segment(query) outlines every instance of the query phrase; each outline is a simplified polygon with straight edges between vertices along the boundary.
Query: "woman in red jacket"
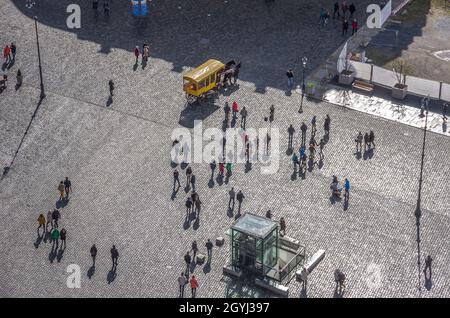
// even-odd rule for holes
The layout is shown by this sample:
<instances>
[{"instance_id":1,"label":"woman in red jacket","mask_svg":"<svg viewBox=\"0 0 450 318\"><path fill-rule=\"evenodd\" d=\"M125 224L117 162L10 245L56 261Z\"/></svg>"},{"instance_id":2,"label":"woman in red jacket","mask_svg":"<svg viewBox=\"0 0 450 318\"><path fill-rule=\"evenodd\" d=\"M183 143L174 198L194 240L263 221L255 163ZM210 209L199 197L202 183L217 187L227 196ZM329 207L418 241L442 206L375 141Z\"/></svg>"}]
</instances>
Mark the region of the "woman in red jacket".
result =
<instances>
[{"instance_id":1,"label":"woman in red jacket","mask_svg":"<svg viewBox=\"0 0 450 318\"><path fill-rule=\"evenodd\" d=\"M195 298L196 290L198 287L198 283L194 275L193 275L191 279L190 280L190 284L191 288L192 298Z\"/></svg>"},{"instance_id":2,"label":"woman in red jacket","mask_svg":"<svg viewBox=\"0 0 450 318\"><path fill-rule=\"evenodd\" d=\"M352 35L356 33L358 28L358 24L356 19L354 19L352 23Z\"/></svg>"}]
</instances>

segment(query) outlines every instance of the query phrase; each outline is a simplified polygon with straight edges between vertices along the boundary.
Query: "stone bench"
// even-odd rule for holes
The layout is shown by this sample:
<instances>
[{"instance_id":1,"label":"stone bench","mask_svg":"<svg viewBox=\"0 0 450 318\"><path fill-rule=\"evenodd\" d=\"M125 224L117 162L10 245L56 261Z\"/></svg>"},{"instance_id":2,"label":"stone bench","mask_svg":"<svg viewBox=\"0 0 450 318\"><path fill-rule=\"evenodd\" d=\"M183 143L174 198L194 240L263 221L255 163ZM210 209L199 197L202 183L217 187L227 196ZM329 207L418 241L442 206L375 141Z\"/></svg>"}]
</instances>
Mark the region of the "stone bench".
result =
<instances>
[{"instance_id":1,"label":"stone bench","mask_svg":"<svg viewBox=\"0 0 450 318\"><path fill-rule=\"evenodd\" d=\"M302 274L303 271L306 271L306 274L310 274L315 267L322 261L325 255L325 250L321 249L320 249L308 260L300 270L296 271L296 280L299 281L303 281Z\"/></svg>"},{"instance_id":2,"label":"stone bench","mask_svg":"<svg viewBox=\"0 0 450 318\"><path fill-rule=\"evenodd\" d=\"M264 278L266 279L255 279L255 284L260 287L270 291L276 294L280 295L284 297L288 297L288 293L289 291L288 287L280 284L275 281L271 280Z\"/></svg>"}]
</instances>

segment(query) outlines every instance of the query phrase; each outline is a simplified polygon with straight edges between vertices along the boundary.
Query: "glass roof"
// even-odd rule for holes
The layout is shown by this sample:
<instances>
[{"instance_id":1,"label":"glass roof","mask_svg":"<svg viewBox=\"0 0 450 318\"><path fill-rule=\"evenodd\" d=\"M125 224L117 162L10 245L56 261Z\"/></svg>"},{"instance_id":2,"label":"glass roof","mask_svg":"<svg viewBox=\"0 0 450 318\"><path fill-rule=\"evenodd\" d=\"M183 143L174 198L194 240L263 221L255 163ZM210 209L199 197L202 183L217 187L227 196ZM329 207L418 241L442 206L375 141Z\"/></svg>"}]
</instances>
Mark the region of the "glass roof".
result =
<instances>
[{"instance_id":1,"label":"glass roof","mask_svg":"<svg viewBox=\"0 0 450 318\"><path fill-rule=\"evenodd\" d=\"M264 238L271 233L273 229L277 226L278 223L270 219L252 214L246 213L238 219L236 223L232 227L232 229L242 232L255 237Z\"/></svg>"}]
</instances>

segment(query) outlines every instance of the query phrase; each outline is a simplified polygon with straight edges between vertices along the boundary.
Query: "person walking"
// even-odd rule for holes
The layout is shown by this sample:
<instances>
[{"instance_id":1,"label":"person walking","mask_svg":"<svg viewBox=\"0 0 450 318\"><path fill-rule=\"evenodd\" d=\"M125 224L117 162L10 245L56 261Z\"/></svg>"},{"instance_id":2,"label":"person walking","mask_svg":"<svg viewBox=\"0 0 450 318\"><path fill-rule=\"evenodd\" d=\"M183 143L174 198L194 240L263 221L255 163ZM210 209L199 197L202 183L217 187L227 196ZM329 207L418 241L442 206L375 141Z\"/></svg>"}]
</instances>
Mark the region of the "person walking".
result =
<instances>
[{"instance_id":1,"label":"person walking","mask_svg":"<svg viewBox=\"0 0 450 318\"><path fill-rule=\"evenodd\" d=\"M135 59L135 63L137 66L138 62L138 61L140 53L139 46L136 46L134 50Z\"/></svg>"},{"instance_id":2,"label":"person walking","mask_svg":"<svg viewBox=\"0 0 450 318\"><path fill-rule=\"evenodd\" d=\"M346 177L344 184L345 193L344 195L344 199L347 203L349 200L349 195L350 187L350 183L348 179Z\"/></svg>"},{"instance_id":3,"label":"person walking","mask_svg":"<svg viewBox=\"0 0 450 318\"><path fill-rule=\"evenodd\" d=\"M269 121L272 122L274 121L274 114L275 108L273 104L272 104L269 109L270 110Z\"/></svg>"},{"instance_id":4,"label":"person walking","mask_svg":"<svg viewBox=\"0 0 450 318\"><path fill-rule=\"evenodd\" d=\"M229 116L231 111L231 107L230 109L228 102L225 102L224 110L225 116L225 121L227 125L228 128Z\"/></svg>"},{"instance_id":5,"label":"person walking","mask_svg":"<svg viewBox=\"0 0 450 318\"><path fill-rule=\"evenodd\" d=\"M114 89L115 89L113 80L111 79L108 84L109 84L109 88L110 94L111 97L115 95L113 93Z\"/></svg>"},{"instance_id":6,"label":"person walking","mask_svg":"<svg viewBox=\"0 0 450 318\"><path fill-rule=\"evenodd\" d=\"M294 152L292 156L292 160L294 167L294 171L299 163L299 160L297 154Z\"/></svg>"},{"instance_id":7,"label":"person walking","mask_svg":"<svg viewBox=\"0 0 450 318\"><path fill-rule=\"evenodd\" d=\"M317 128L316 130L316 116L313 116L313 117L311 121L311 136L315 136Z\"/></svg>"},{"instance_id":8,"label":"person walking","mask_svg":"<svg viewBox=\"0 0 450 318\"><path fill-rule=\"evenodd\" d=\"M11 53L10 47L7 45L6 45L3 50L3 55L6 60L5 63L8 64L11 62L11 56L10 51Z\"/></svg>"},{"instance_id":9,"label":"person walking","mask_svg":"<svg viewBox=\"0 0 450 318\"><path fill-rule=\"evenodd\" d=\"M334 4L333 14L333 18L334 20L336 16L336 14L339 19L340 17L339 6L339 2L336 0L336 2Z\"/></svg>"},{"instance_id":10,"label":"person walking","mask_svg":"<svg viewBox=\"0 0 450 318\"><path fill-rule=\"evenodd\" d=\"M191 209L193 204L191 197L188 197L186 200L185 204L186 208L186 216L187 218L190 213L191 213Z\"/></svg>"},{"instance_id":11,"label":"person walking","mask_svg":"<svg viewBox=\"0 0 450 318\"><path fill-rule=\"evenodd\" d=\"M281 216L279 223L280 221L280 235L283 236L286 234L286 223L284 218L282 217Z\"/></svg>"},{"instance_id":12,"label":"person walking","mask_svg":"<svg viewBox=\"0 0 450 318\"><path fill-rule=\"evenodd\" d=\"M69 177L66 177L64 183L64 185L66 197L68 200L69 194L69 192L72 192L71 181L67 178Z\"/></svg>"},{"instance_id":13,"label":"person walking","mask_svg":"<svg viewBox=\"0 0 450 318\"><path fill-rule=\"evenodd\" d=\"M60 201L63 201L65 196L65 190L64 181L61 181L57 188L60 194Z\"/></svg>"},{"instance_id":14,"label":"person walking","mask_svg":"<svg viewBox=\"0 0 450 318\"><path fill-rule=\"evenodd\" d=\"M427 270L429 271L429 275L428 277L431 278L432 273L432 269L431 267L433 259L432 258L430 255L428 255L425 260L425 267L423 271L424 271L425 277L427 277Z\"/></svg>"},{"instance_id":15,"label":"person walking","mask_svg":"<svg viewBox=\"0 0 450 318\"><path fill-rule=\"evenodd\" d=\"M286 74L287 77L288 87L289 90L292 90L294 81L294 74L292 70L293 69L289 69Z\"/></svg>"},{"instance_id":16,"label":"person walking","mask_svg":"<svg viewBox=\"0 0 450 318\"><path fill-rule=\"evenodd\" d=\"M175 169L173 173L174 182L173 183L173 189L175 189L175 186L178 182L178 188L182 187L181 186L179 178L179 174L178 170Z\"/></svg>"},{"instance_id":17,"label":"person walking","mask_svg":"<svg viewBox=\"0 0 450 318\"><path fill-rule=\"evenodd\" d=\"M324 130L326 135L329 135L330 131L331 119L329 115L327 113L324 123Z\"/></svg>"},{"instance_id":18,"label":"person walking","mask_svg":"<svg viewBox=\"0 0 450 318\"><path fill-rule=\"evenodd\" d=\"M60 233L57 228L54 228L52 232L51 233L51 240L53 241L52 250L52 251L55 250L55 252L58 248L59 244Z\"/></svg>"},{"instance_id":19,"label":"person walking","mask_svg":"<svg viewBox=\"0 0 450 318\"><path fill-rule=\"evenodd\" d=\"M241 127L245 130L246 124L246 120L248 113L245 106L241 109L240 113L241 119L241 124L240 122Z\"/></svg>"},{"instance_id":20,"label":"person walking","mask_svg":"<svg viewBox=\"0 0 450 318\"><path fill-rule=\"evenodd\" d=\"M46 223L45 225L46 221L45 223L46 220L44 215L42 214L40 214L37 220L39 225L38 230L42 227L43 227L45 231L46 228Z\"/></svg>"},{"instance_id":21,"label":"person walking","mask_svg":"<svg viewBox=\"0 0 450 318\"><path fill-rule=\"evenodd\" d=\"M303 121L302 124L300 128L302 133L301 138L301 145L304 146L306 142L306 138L307 126Z\"/></svg>"},{"instance_id":22,"label":"person walking","mask_svg":"<svg viewBox=\"0 0 450 318\"><path fill-rule=\"evenodd\" d=\"M178 277L179 291L179 298L184 298L184 292L185 286L187 283L187 279L184 273L180 273L182 274Z\"/></svg>"},{"instance_id":23,"label":"person walking","mask_svg":"<svg viewBox=\"0 0 450 318\"><path fill-rule=\"evenodd\" d=\"M236 194L234 190L234 188L233 186L229 192L229 199L228 208L232 210L234 209L235 203L235 198ZM232 202L232 206L231 204Z\"/></svg>"},{"instance_id":24,"label":"person walking","mask_svg":"<svg viewBox=\"0 0 450 318\"><path fill-rule=\"evenodd\" d=\"M209 262L211 261L212 255L213 244L210 239L208 239L205 245L206 249L207 249L207 253L208 261Z\"/></svg>"},{"instance_id":25,"label":"person walking","mask_svg":"<svg viewBox=\"0 0 450 318\"><path fill-rule=\"evenodd\" d=\"M365 152L368 146L370 147L369 144L369 134L366 132L364 136L364 150Z\"/></svg>"},{"instance_id":26,"label":"person walking","mask_svg":"<svg viewBox=\"0 0 450 318\"><path fill-rule=\"evenodd\" d=\"M106 1L103 3L104 15L107 17L109 17L110 10L109 3L110 2Z\"/></svg>"},{"instance_id":27,"label":"person walking","mask_svg":"<svg viewBox=\"0 0 450 318\"><path fill-rule=\"evenodd\" d=\"M319 140L321 141L316 145L319 146L319 160L323 160L324 158L323 150L325 145L325 142L323 138Z\"/></svg>"},{"instance_id":28,"label":"person walking","mask_svg":"<svg viewBox=\"0 0 450 318\"><path fill-rule=\"evenodd\" d=\"M16 77L16 83L17 81L16 85L18 89L22 84L23 78L23 77L20 69L18 69Z\"/></svg>"},{"instance_id":29,"label":"person walking","mask_svg":"<svg viewBox=\"0 0 450 318\"><path fill-rule=\"evenodd\" d=\"M224 163L220 162L219 163L219 174L222 178L224 174Z\"/></svg>"},{"instance_id":30,"label":"person walking","mask_svg":"<svg viewBox=\"0 0 450 318\"><path fill-rule=\"evenodd\" d=\"M196 178L194 174L193 173L190 179L190 182L192 186L192 190L195 191L195 188Z\"/></svg>"},{"instance_id":31,"label":"person walking","mask_svg":"<svg viewBox=\"0 0 450 318\"><path fill-rule=\"evenodd\" d=\"M320 8L319 17L319 24L322 28L324 25L325 13L325 9L322 7Z\"/></svg>"},{"instance_id":32,"label":"person walking","mask_svg":"<svg viewBox=\"0 0 450 318\"><path fill-rule=\"evenodd\" d=\"M245 196L244 195L240 189L236 196L236 198L238 202L238 214L240 214L241 208L242 203Z\"/></svg>"},{"instance_id":33,"label":"person walking","mask_svg":"<svg viewBox=\"0 0 450 318\"><path fill-rule=\"evenodd\" d=\"M235 100L232 104L232 108L233 118L235 120L237 119L237 115L239 111L237 102Z\"/></svg>"},{"instance_id":34,"label":"person walking","mask_svg":"<svg viewBox=\"0 0 450 318\"><path fill-rule=\"evenodd\" d=\"M110 250L112 262L112 271L116 271L115 270L118 264L118 260L119 254L117 249L114 244Z\"/></svg>"},{"instance_id":35,"label":"person walking","mask_svg":"<svg viewBox=\"0 0 450 318\"><path fill-rule=\"evenodd\" d=\"M361 132L359 132L355 140L356 144L356 152L359 153L362 151L362 144L363 136Z\"/></svg>"},{"instance_id":36,"label":"person walking","mask_svg":"<svg viewBox=\"0 0 450 318\"><path fill-rule=\"evenodd\" d=\"M189 251L185 254L184 259L184 260L186 264L187 268L187 273L189 270L189 268L191 264L192 259L191 258Z\"/></svg>"},{"instance_id":37,"label":"person walking","mask_svg":"<svg viewBox=\"0 0 450 318\"><path fill-rule=\"evenodd\" d=\"M58 226L58 221L60 217L60 213L56 208L52 213L52 219L54 223L55 228L59 227Z\"/></svg>"},{"instance_id":38,"label":"person walking","mask_svg":"<svg viewBox=\"0 0 450 318\"><path fill-rule=\"evenodd\" d=\"M375 148L374 137L375 139L374 134L374 133L371 129L369 135L369 141L370 147L371 147Z\"/></svg>"},{"instance_id":39,"label":"person walking","mask_svg":"<svg viewBox=\"0 0 450 318\"><path fill-rule=\"evenodd\" d=\"M356 19L353 19L351 26L352 26L352 34L353 36L356 32L357 33L358 28L358 24Z\"/></svg>"},{"instance_id":40,"label":"person walking","mask_svg":"<svg viewBox=\"0 0 450 318\"><path fill-rule=\"evenodd\" d=\"M355 3L351 3L348 9L349 9L350 14L350 18L353 18L353 16L356 10L356 8L354 4Z\"/></svg>"},{"instance_id":41,"label":"person walking","mask_svg":"<svg viewBox=\"0 0 450 318\"><path fill-rule=\"evenodd\" d=\"M12 42L10 46L10 50L12 55L12 59L13 63L15 61L16 53L17 49L15 44Z\"/></svg>"},{"instance_id":42,"label":"person walking","mask_svg":"<svg viewBox=\"0 0 450 318\"><path fill-rule=\"evenodd\" d=\"M192 175L192 169L189 165L186 170L186 188L190 188L189 187Z\"/></svg>"},{"instance_id":43,"label":"person walking","mask_svg":"<svg viewBox=\"0 0 450 318\"><path fill-rule=\"evenodd\" d=\"M63 244L64 246L64 250L66 247L66 240L67 230L66 232L65 228L62 228L60 232L60 235L61 245L60 249L63 250Z\"/></svg>"},{"instance_id":44,"label":"person walking","mask_svg":"<svg viewBox=\"0 0 450 318\"><path fill-rule=\"evenodd\" d=\"M343 0L341 6L343 17L344 18L345 18L347 10L348 10L348 6L346 0Z\"/></svg>"},{"instance_id":45,"label":"person walking","mask_svg":"<svg viewBox=\"0 0 450 318\"><path fill-rule=\"evenodd\" d=\"M90 254L93 260L93 265L91 266L95 267L95 262L97 254L97 249L95 245L96 244L93 244L90 250Z\"/></svg>"},{"instance_id":46,"label":"person walking","mask_svg":"<svg viewBox=\"0 0 450 318\"><path fill-rule=\"evenodd\" d=\"M231 175L232 171L232 165L229 161L227 164L226 162L225 168L227 172L227 175Z\"/></svg>"},{"instance_id":47,"label":"person walking","mask_svg":"<svg viewBox=\"0 0 450 318\"><path fill-rule=\"evenodd\" d=\"M53 229L52 215L52 211L48 211L47 216L46 229L46 231L49 223L50 223Z\"/></svg>"},{"instance_id":48,"label":"person walking","mask_svg":"<svg viewBox=\"0 0 450 318\"><path fill-rule=\"evenodd\" d=\"M342 36L347 35L348 30L349 26L347 19L344 19L342 25Z\"/></svg>"},{"instance_id":49,"label":"person walking","mask_svg":"<svg viewBox=\"0 0 450 318\"><path fill-rule=\"evenodd\" d=\"M195 298L196 295L196 291L199 285L197 280L196 279L194 275L193 275L191 279L190 278L191 294L192 298Z\"/></svg>"},{"instance_id":50,"label":"person walking","mask_svg":"<svg viewBox=\"0 0 450 318\"><path fill-rule=\"evenodd\" d=\"M288 149L292 149L293 147L293 136L295 132L295 130L292 124L291 124L288 129L287 132L288 130L288 137L289 135L288 144Z\"/></svg>"}]
</instances>

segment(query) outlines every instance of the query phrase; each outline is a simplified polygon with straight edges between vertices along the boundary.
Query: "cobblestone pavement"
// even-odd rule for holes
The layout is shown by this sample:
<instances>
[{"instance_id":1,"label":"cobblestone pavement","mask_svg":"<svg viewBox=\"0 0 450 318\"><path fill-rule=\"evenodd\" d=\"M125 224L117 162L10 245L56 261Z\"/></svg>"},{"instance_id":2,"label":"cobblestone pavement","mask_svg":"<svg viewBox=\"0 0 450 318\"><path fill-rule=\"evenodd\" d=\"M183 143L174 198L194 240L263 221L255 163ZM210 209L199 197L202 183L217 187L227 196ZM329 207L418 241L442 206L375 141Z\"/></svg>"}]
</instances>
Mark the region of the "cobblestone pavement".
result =
<instances>
[{"instance_id":1,"label":"cobblestone pavement","mask_svg":"<svg viewBox=\"0 0 450 318\"><path fill-rule=\"evenodd\" d=\"M263 1L253 1L252 14L234 1L228 1L229 9L214 6L194 6L195 1L186 1L179 12L177 0L154 8L155 16L149 20L145 36L151 44L151 59L147 68L133 70L134 57L130 51L144 36L128 31L134 27L130 19L113 20L120 2L114 1L110 24L115 31L105 32L108 24L101 19L95 29L89 16L83 20L83 29L77 35L64 29L64 21L55 10L34 8L56 19L39 25L47 94L9 174L0 183L0 211L4 226L0 232L0 296L37 297L177 297L176 278L184 268L183 256L195 239L203 252L206 239L224 235L235 218L227 215L228 191L232 186L245 192L243 211L262 215L271 208L275 218L286 217L288 236L299 239L310 255L323 247L327 255L310 277L306 297L335 297L333 272L338 267L347 275L346 297L450 297L449 267L450 213L448 154L450 142L447 137L431 133L427 135L420 229L420 269L417 263L418 251L415 212L420 169L422 130L314 100L305 101L303 115L298 113L300 95L295 92L290 96L285 93L285 69L298 61L303 54L309 55L312 67L339 45L339 29L324 33L317 29L316 8L308 18L298 1L287 1L269 11ZM182 187L172 200L172 169L170 163L170 137L181 116L188 121L203 117L203 127L221 127L224 102L235 100L249 111L247 127L267 127L263 119L272 103L276 105L274 126L281 130L279 173L262 176L259 163L246 173L244 165L236 164L228 184L210 183L210 167L206 164L192 164L203 206L199 222L186 225L184 202L187 195ZM24 86L16 92L11 84L0 96L1 164L9 163L39 98L37 67L32 20L20 12L13 2L1 1L0 8L7 18L0 21L0 43L15 40L19 50L16 63L8 72L12 78L19 66L24 72ZM180 72L199 63L209 57L222 59L237 58L243 61L242 78L235 90L226 92L214 103L193 109L184 105ZM332 119L330 139L326 146L323 166L306 173L306 179L293 178L290 157L284 154L287 147L287 126L295 124L297 149L299 125L318 115L318 134L323 135L322 122L327 113ZM72 179L74 192L68 204L61 209L61 224L68 230L68 245L59 262L50 255L51 244L43 242L35 249L38 214L54 208L58 198L56 186L66 175ZM193 270L199 280L198 297L269 296L258 289L248 287L222 276L222 268L230 255L227 241L224 247L214 247L211 268L197 267ZM342 203L330 201L329 184L333 174L350 179L352 186L349 209L344 212ZM377 146L372 158L354 156L355 133L375 130ZM83 274L80 289L66 288L66 266L79 263ZM116 244L120 254L117 277L108 285L110 263L109 248ZM432 282L425 283L423 272L424 257L429 254L434 258ZM99 252L95 274L88 280L87 273L91 265L89 249L94 242ZM110 77L117 83L112 106L106 107ZM305 296L297 282L289 283L291 297ZM374 282L373 268L381 270L381 285ZM205 29L195 23L194 12L203 18ZM59 1L55 6L63 13L67 2ZM207 48L198 44L202 38L210 39ZM216 20L205 18L207 12L216 13ZM230 31L221 35L228 24Z\"/></svg>"}]
</instances>

